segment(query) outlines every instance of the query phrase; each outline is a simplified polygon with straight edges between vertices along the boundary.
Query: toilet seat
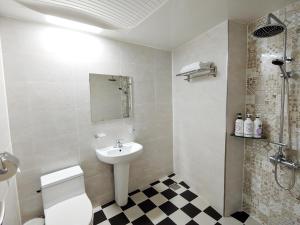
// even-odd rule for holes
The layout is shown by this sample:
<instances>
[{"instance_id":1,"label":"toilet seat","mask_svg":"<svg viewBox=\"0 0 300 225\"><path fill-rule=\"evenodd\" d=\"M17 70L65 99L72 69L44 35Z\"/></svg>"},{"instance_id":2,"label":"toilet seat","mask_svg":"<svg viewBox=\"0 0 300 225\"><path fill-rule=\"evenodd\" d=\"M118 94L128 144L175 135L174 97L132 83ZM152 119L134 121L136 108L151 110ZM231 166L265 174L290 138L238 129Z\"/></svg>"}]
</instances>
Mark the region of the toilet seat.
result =
<instances>
[{"instance_id":1,"label":"toilet seat","mask_svg":"<svg viewBox=\"0 0 300 225\"><path fill-rule=\"evenodd\" d=\"M88 225L91 223L93 214L92 209L92 205L87 195L86 194L82 194L59 203L47 209L45 209L45 224L48 225Z\"/></svg>"}]
</instances>

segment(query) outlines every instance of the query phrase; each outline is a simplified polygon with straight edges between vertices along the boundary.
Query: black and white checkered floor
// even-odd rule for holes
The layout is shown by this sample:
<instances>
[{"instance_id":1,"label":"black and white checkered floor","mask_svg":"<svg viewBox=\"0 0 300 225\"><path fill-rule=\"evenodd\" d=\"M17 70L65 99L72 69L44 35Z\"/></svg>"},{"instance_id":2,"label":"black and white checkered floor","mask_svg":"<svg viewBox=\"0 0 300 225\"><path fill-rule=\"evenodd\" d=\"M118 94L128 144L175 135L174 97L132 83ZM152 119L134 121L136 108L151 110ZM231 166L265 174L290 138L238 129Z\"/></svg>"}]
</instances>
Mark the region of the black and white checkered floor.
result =
<instances>
[{"instance_id":1,"label":"black and white checkered floor","mask_svg":"<svg viewBox=\"0 0 300 225\"><path fill-rule=\"evenodd\" d=\"M174 173L151 184L143 190L137 190L129 194L128 204L124 207L120 207L113 201L95 209L93 225L98 225L169 225L237 225L259 225L256 221L249 217L248 213L242 212L238 212L229 217L224 218L208 204L206 200L194 193L188 185L178 178Z\"/></svg>"}]
</instances>

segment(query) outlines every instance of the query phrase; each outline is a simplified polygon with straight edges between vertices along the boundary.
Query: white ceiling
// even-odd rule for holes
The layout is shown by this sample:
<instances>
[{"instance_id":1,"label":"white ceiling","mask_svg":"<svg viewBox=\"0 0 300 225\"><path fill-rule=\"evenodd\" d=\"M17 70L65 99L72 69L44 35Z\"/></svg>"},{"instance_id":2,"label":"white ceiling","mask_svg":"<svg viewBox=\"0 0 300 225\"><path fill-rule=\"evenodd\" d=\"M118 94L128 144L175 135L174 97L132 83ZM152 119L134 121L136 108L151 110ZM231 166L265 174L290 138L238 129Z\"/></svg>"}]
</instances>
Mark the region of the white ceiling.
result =
<instances>
[{"instance_id":1,"label":"white ceiling","mask_svg":"<svg viewBox=\"0 0 300 225\"><path fill-rule=\"evenodd\" d=\"M225 20L230 19L246 23L254 19L281 8L290 3L298 0L170 0L143 22L135 28L130 30L104 31L101 35L113 38L119 40L167 50L173 49L212 27ZM24 7L12 0L0 0L0 16L14 18L18 19L43 23L47 23L43 15Z\"/></svg>"},{"instance_id":2,"label":"white ceiling","mask_svg":"<svg viewBox=\"0 0 300 225\"><path fill-rule=\"evenodd\" d=\"M131 29L136 27L168 1L166 0L127 0L125 1L115 0L53 0L14 0L31 9L38 11L38 12L68 19L112 30L119 29Z\"/></svg>"}]
</instances>

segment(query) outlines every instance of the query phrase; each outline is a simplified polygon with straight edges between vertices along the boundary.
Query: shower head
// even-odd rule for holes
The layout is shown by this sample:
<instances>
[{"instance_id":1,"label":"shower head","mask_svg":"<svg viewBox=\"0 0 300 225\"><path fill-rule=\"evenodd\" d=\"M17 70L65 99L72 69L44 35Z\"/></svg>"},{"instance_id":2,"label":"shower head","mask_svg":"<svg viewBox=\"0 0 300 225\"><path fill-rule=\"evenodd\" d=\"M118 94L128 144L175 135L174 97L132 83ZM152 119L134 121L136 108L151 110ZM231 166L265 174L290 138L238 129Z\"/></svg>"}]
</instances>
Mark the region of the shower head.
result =
<instances>
[{"instance_id":1,"label":"shower head","mask_svg":"<svg viewBox=\"0 0 300 225\"><path fill-rule=\"evenodd\" d=\"M278 18L274 15L275 14L270 13L267 18L267 23L256 29L253 33L254 36L258 38L265 38L274 36L279 34L283 32L287 29L285 24ZM276 22L274 23L272 23L271 19L272 19Z\"/></svg>"},{"instance_id":2,"label":"shower head","mask_svg":"<svg viewBox=\"0 0 300 225\"><path fill-rule=\"evenodd\" d=\"M267 18L267 23L264 25L258 28L253 32L253 36L257 37L258 38L265 38L272 37L281 33L284 32L284 48L283 59L276 59L272 61L272 64L279 66L280 69L282 74L285 79L289 78L289 73L286 72L286 67L285 63L288 59L286 55L287 43L287 26L277 17L274 14L270 13Z\"/></svg>"},{"instance_id":3,"label":"shower head","mask_svg":"<svg viewBox=\"0 0 300 225\"><path fill-rule=\"evenodd\" d=\"M274 59L272 62L273 65L281 66L284 65L284 61L281 59Z\"/></svg>"},{"instance_id":4,"label":"shower head","mask_svg":"<svg viewBox=\"0 0 300 225\"><path fill-rule=\"evenodd\" d=\"M285 77L286 79L290 77L288 73L287 73L285 68L284 65L284 61L281 59L274 59L272 62L273 65L279 66L280 70L284 79Z\"/></svg>"},{"instance_id":5,"label":"shower head","mask_svg":"<svg viewBox=\"0 0 300 225\"><path fill-rule=\"evenodd\" d=\"M285 30L285 27L283 25L279 24L267 24L260 27L253 32L253 35L258 38L265 38L274 36L281 33Z\"/></svg>"},{"instance_id":6,"label":"shower head","mask_svg":"<svg viewBox=\"0 0 300 225\"><path fill-rule=\"evenodd\" d=\"M113 82L117 81L114 77L113 75L112 77L108 79L108 81L112 81Z\"/></svg>"}]
</instances>

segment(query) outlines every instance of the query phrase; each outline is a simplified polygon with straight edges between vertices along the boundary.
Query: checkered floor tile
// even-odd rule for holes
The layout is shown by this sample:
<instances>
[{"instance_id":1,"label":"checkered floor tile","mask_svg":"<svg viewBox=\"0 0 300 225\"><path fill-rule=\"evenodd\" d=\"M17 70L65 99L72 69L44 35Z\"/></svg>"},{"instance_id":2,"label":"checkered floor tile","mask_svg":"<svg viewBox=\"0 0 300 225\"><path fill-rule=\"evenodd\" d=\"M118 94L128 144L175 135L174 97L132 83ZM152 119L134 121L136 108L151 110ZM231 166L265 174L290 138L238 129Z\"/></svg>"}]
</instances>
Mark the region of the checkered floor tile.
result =
<instances>
[{"instance_id":1,"label":"checkered floor tile","mask_svg":"<svg viewBox=\"0 0 300 225\"><path fill-rule=\"evenodd\" d=\"M150 184L149 187L142 190L137 190L129 194L128 204L126 206L120 207L113 201L95 209L93 225L98 225L198 225L258 225L254 220L250 218L248 214L244 212L233 213L232 217L223 218L214 208L210 206L206 200L194 193L186 183L178 178L174 173L170 175Z\"/></svg>"}]
</instances>

